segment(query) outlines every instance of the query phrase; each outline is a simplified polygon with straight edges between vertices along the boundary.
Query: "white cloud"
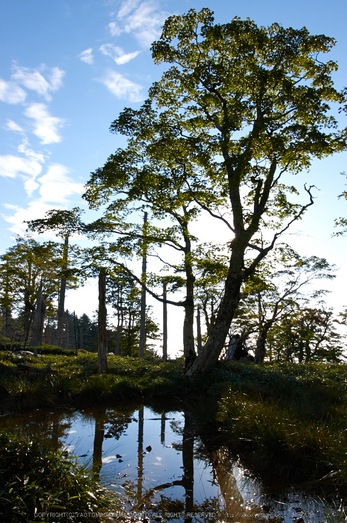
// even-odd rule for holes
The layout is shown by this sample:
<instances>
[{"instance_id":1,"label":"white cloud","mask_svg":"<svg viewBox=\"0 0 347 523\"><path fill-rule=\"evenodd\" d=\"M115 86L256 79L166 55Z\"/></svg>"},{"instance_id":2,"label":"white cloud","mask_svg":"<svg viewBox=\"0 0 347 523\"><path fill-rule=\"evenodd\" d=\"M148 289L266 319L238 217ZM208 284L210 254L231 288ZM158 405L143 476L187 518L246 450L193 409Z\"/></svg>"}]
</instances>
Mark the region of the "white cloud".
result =
<instances>
[{"instance_id":1,"label":"white cloud","mask_svg":"<svg viewBox=\"0 0 347 523\"><path fill-rule=\"evenodd\" d=\"M0 156L0 176L14 178L20 174L26 174L35 177L41 173L42 167L40 163L37 159L33 158L29 158L27 159L16 156L10 155Z\"/></svg>"},{"instance_id":2,"label":"white cloud","mask_svg":"<svg viewBox=\"0 0 347 523\"><path fill-rule=\"evenodd\" d=\"M14 131L20 133L24 133L23 129L15 122L12 120L8 120L6 124L6 129L9 130Z\"/></svg>"},{"instance_id":3,"label":"white cloud","mask_svg":"<svg viewBox=\"0 0 347 523\"><path fill-rule=\"evenodd\" d=\"M78 55L79 59L84 62L91 65L94 61L94 57L92 51L94 50L91 48L89 48L87 49Z\"/></svg>"},{"instance_id":4,"label":"white cloud","mask_svg":"<svg viewBox=\"0 0 347 523\"><path fill-rule=\"evenodd\" d=\"M13 233L21 235L25 234L27 227L26 221L42 218L45 214L48 211L52 208L51 205L45 204L44 202L36 201L36 200L31 202L27 208L22 208L18 206L8 204L4 204L5 209L12 211L12 215L10 216L3 214L3 218L11 225L9 229Z\"/></svg>"},{"instance_id":5,"label":"white cloud","mask_svg":"<svg viewBox=\"0 0 347 523\"><path fill-rule=\"evenodd\" d=\"M75 194L81 195L85 189L83 184L74 182L69 175L69 171L64 165L58 164L53 164L48 169L46 173L35 181L33 177L24 181L24 185L27 192L31 193L39 187L39 197L31 201L26 209L16 205L2 204L8 211L12 211L12 215L2 215L5 220L11 225L10 230L14 233L24 235L27 225L23 222L43 217L48 210L52 209L52 205L56 208L62 208L68 202L67 198Z\"/></svg>"},{"instance_id":6,"label":"white cloud","mask_svg":"<svg viewBox=\"0 0 347 523\"><path fill-rule=\"evenodd\" d=\"M0 176L15 178L19 175L24 179L24 188L28 195L31 196L34 190L38 188L38 184L35 180L37 176L41 174L42 170L42 165L45 161L44 157L41 153L37 153L28 147L28 143L26 139L24 139L18 148L18 152L24 154L26 158L12 155L0 156Z\"/></svg>"},{"instance_id":7,"label":"white cloud","mask_svg":"<svg viewBox=\"0 0 347 523\"><path fill-rule=\"evenodd\" d=\"M165 20L169 14L160 10L156 0L149 0L141 2L138 0L127 0L122 5L117 15L117 20L109 23L109 29L112 36L119 36L122 32L133 33L143 48L148 48L154 40L158 38L161 32L161 28Z\"/></svg>"},{"instance_id":8,"label":"white cloud","mask_svg":"<svg viewBox=\"0 0 347 523\"><path fill-rule=\"evenodd\" d=\"M24 184L24 188L28 196L31 197L33 193L39 186L39 185L35 180L34 178L30 178L30 179L25 180Z\"/></svg>"},{"instance_id":9,"label":"white cloud","mask_svg":"<svg viewBox=\"0 0 347 523\"><path fill-rule=\"evenodd\" d=\"M23 153L29 160L33 164L41 164L45 163L45 159L42 153L37 153L29 148L27 139L24 139L18 148L18 152ZM23 176L25 181L24 182L24 186L26 193L30 198L32 194L40 185L35 181L36 176L37 176L41 173L42 167L40 170L36 169L33 173L27 173L32 176L29 178Z\"/></svg>"},{"instance_id":10,"label":"white cloud","mask_svg":"<svg viewBox=\"0 0 347 523\"><path fill-rule=\"evenodd\" d=\"M67 201L67 197L76 194L83 194L85 189L83 184L74 182L68 175L69 171L64 165L58 164L52 164L49 168L46 174L38 179L40 186L39 192L40 194L40 202L61 203Z\"/></svg>"},{"instance_id":11,"label":"white cloud","mask_svg":"<svg viewBox=\"0 0 347 523\"><path fill-rule=\"evenodd\" d=\"M41 163L45 163L45 158L43 154L41 153L37 153L30 148L29 149L29 144L28 139L24 138L21 143L18 147L18 152L22 153L29 158L33 159Z\"/></svg>"},{"instance_id":12,"label":"white cloud","mask_svg":"<svg viewBox=\"0 0 347 523\"><path fill-rule=\"evenodd\" d=\"M58 128L63 126L64 120L61 118L52 116L48 113L46 105L41 103L33 103L26 109L25 114L28 117L34 120L34 134L40 138L42 144L58 143L62 140L58 132Z\"/></svg>"},{"instance_id":13,"label":"white cloud","mask_svg":"<svg viewBox=\"0 0 347 523\"><path fill-rule=\"evenodd\" d=\"M47 69L45 65L43 65L36 69L32 69L15 65L13 67L13 73L11 78L28 89L33 90L44 97L47 101L51 100L51 96L49 92L58 90L62 85L62 79L65 73L57 67L51 69L47 79L40 73Z\"/></svg>"},{"instance_id":14,"label":"white cloud","mask_svg":"<svg viewBox=\"0 0 347 523\"><path fill-rule=\"evenodd\" d=\"M143 98L140 93L142 86L131 81L127 79L121 75L115 72L111 71L105 77L99 80L109 89L109 91L113 94L118 98L128 100L132 102L137 102L142 100Z\"/></svg>"},{"instance_id":15,"label":"white cloud","mask_svg":"<svg viewBox=\"0 0 347 523\"><path fill-rule=\"evenodd\" d=\"M27 95L25 91L20 87L13 82L7 82L1 79L0 80L0 101L10 104L16 104L24 102Z\"/></svg>"},{"instance_id":16,"label":"white cloud","mask_svg":"<svg viewBox=\"0 0 347 523\"><path fill-rule=\"evenodd\" d=\"M139 5L140 1L141 0L126 0L122 5L118 13L117 18L121 19L128 15L129 13Z\"/></svg>"},{"instance_id":17,"label":"white cloud","mask_svg":"<svg viewBox=\"0 0 347 523\"><path fill-rule=\"evenodd\" d=\"M6 204L4 206L7 210L12 211L12 216L2 216L7 222L11 224L10 230L17 234L23 234L26 229L25 221L40 218L54 205L55 208L62 208L62 205L67 202L67 198L72 195L76 194L81 195L84 191L84 187L82 183L76 183L68 176L69 170L64 166L60 164L53 164L48 168L47 173L35 181L34 177L25 180L24 185L25 189L30 196L35 189L39 188L39 198L32 200L27 208Z\"/></svg>"},{"instance_id":18,"label":"white cloud","mask_svg":"<svg viewBox=\"0 0 347 523\"><path fill-rule=\"evenodd\" d=\"M123 32L120 26L115 23L116 22L112 22L108 24L108 25L110 32L111 36L120 36L122 33Z\"/></svg>"},{"instance_id":19,"label":"white cloud","mask_svg":"<svg viewBox=\"0 0 347 523\"><path fill-rule=\"evenodd\" d=\"M122 48L115 46L112 44L105 44L100 47L100 50L104 55L109 56L115 61L117 65L121 65L126 63L128 62L137 56L140 52L140 51L125 54Z\"/></svg>"},{"instance_id":20,"label":"white cloud","mask_svg":"<svg viewBox=\"0 0 347 523\"><path fill-rule=\"evenodd\" d=\"M62 80L65 74L65 72L57 67L53 67L49 76L50 82L50 88L52 91L56 91L61 88L63 84Z\"/></svg>"}]
</instances>

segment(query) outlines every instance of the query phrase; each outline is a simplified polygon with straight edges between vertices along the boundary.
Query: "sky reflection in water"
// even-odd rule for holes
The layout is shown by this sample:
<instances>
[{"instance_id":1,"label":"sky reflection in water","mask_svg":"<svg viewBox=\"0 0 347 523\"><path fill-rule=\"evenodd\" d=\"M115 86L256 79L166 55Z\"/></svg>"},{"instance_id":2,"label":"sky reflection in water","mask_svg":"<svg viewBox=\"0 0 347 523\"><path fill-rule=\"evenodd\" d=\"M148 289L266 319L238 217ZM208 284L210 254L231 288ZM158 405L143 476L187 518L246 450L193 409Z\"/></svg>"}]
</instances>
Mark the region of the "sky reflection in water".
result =
<instances>
[{"instance_id":1,"label":"sky reflection in water","mask_svg":"<svg viewBox=\"0 0 347 523\"><path fill-rule=\"evenodd\" d=\"M197 434L195 422L191 414L177 411L156 412L150 408L133 406L114 409L102 407L79 411L39 412L1 419L0 428L31 437L41 438L56 448L63 446L82 463L95 474L102 484L129 499L128 509L133 512L150 513L161 512L166 521L191 523L223 521L246 523L266 521L292 523L302 517L305 523L319 523L326 521L322 504L294 493L284 498L280 496L270 498L264 494L260 482L249 476L240 463L232 459L226 449L207 448ZM187 517L191 513L196 513L198 517Z\"/></svg>"}]
</instances>

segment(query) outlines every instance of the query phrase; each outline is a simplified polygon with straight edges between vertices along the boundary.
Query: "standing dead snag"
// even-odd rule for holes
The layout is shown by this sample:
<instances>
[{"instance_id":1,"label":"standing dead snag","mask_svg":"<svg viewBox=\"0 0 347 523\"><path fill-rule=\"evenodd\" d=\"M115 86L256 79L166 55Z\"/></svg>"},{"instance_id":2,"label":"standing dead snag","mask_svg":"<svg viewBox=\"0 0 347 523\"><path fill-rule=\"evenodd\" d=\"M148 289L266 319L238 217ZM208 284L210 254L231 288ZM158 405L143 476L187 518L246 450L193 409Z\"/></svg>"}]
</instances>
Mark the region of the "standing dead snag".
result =
<instances>
[{"instance_id":1,"label":"standing dead snag","mask_svg":"<svg viewBox=\"0 0 347 523\"><path fill-rule=\"evenodd\" d=\"M39 291L38 294L36 310L35 311L34 318L31 335L30 344L31 346L35 347L34 351L34 355L37 356L37 346L41 346L42 342L44 323L46 311L46 303L43 295L42 294L42 289L43 285L41 280Z\"/></svg>"},{"instance_id":2,"label":"standing dead snag","mask_svg":"<svg viewBox=\"0 0 347 523\"><path fill-rule=\"evenodd\" d=\"M100 269L99 276L99 297L98 320L98 373L102 374L108 372L107 357L107 320L106 297L106 269Z\"/></svg>"}]
</instances>

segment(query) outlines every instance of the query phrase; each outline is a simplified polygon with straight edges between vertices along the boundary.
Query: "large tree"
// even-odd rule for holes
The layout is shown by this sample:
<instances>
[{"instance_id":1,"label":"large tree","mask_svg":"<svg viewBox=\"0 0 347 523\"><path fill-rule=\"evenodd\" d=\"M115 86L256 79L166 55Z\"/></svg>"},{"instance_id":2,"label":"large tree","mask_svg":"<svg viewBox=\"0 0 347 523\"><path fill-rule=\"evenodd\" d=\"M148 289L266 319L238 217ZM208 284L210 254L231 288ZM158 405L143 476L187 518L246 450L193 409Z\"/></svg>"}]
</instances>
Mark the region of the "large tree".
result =
<instances>
[{"instance_id":1,"label":"large tree","mask_svg":"<svg viewBox=\"0 0 347 523\"><path fill-rule=\"evenodd\" d=\"M330 74L338 68L333 61L323 61L320 54L328 53L335 41L323 35L310 35L306 28L297 30L274 24L267 28L257 26L253 21L235 18L228 24L215 24L210 9L202 9L199 13L191 9L186 15L169 17L165 22L160 40L151 45L155 63L171 64L159 81L153 84L149 92L149 98L139 110L126 109L111 126L112 130L129 136L132 146L146 144L146 149L172 166L172 157L176 162L185 157L189 168L183 163L183 174L192 201L228 231L229 262L224 292L215 321L209 332L208 340L193 363L187 370L187 376L193 377L209 370L217 361L239 303L241 284L251 276L258 265L273 248L280 235L314 203L310 188L306 186L302 200L289 177L309 168L312 158L322 158L346 147L344 135L336 130L337 122L330 112L332 103L343 104L344 96L335 89Z\"/></svg>"},{"instance_id":2,"label":"large tree","mask_svg":"<svg viewBox=\"0 0 347 523\"><path fill-rule=\"evenodd\" d=\"M323 35L310 35L306 28L295 30L274 24L268 28L258 27L253 21L235 18L228 24L213 24L212 14L207 8L197 13L193 9L183 16L173 16L166 20L160 40L152 45L154 61L172 64L150 91L150 98L167 121L174 121L191 142L194 137L200 149L211 151L213 163L220 158L218 171L206 165L203 175L226 191L231 217L230 259L224 294L217 317L206 344L187 373L191 376L207 371L217 360L240 299L240 287L271 249L280 235L292 222L300 217L313 200L308 188L308 202L299 207L288 200L292 189L288 187L287 174L295 174L308 167L313 157L321 158L345 147L345 142L335 129L337 123L330 113L330 104L343 102L343 94L335 91L330 75L337 67L334 62L322 60L319 54L328 52L334 44L334 40ZM276 229L275 234L259 234L270 220ZM201 167L196 174L201 177Z\"/></svg>"}]
</instances>

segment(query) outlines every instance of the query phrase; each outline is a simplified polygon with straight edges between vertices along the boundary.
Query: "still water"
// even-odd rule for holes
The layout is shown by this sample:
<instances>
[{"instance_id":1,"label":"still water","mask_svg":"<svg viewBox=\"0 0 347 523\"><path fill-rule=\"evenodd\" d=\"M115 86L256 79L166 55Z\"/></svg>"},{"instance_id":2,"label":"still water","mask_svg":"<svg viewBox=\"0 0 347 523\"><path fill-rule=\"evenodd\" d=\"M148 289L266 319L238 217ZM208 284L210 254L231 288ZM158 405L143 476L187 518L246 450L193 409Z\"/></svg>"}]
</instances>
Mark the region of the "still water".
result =
<instances>
[{"instance_id":1,"label":"still water","mask_svg":"<svg viewBox=\"0 0 347 523\"><path fill-rule=\"evenodd\" d=\"M253 478L237 459L225 448L212 447L205 435L199 434L198 425L191 412L157 409L134 405L120 408L107 408L103 407L77 411L73 410L39 411L23 415L3 417L0 422L0 428L24 436L40 439L54 448L65 448L91 471L103 485L120 495L126 502L127 511L153 522L157 516L158 521L194 523L203 522L247 522L320 523L344 521L335 507L329 507L317 498L311 498L287 488L285 493L280 487L277 492L266 492L261 480Z\"/></svg>"}]
</instances>

